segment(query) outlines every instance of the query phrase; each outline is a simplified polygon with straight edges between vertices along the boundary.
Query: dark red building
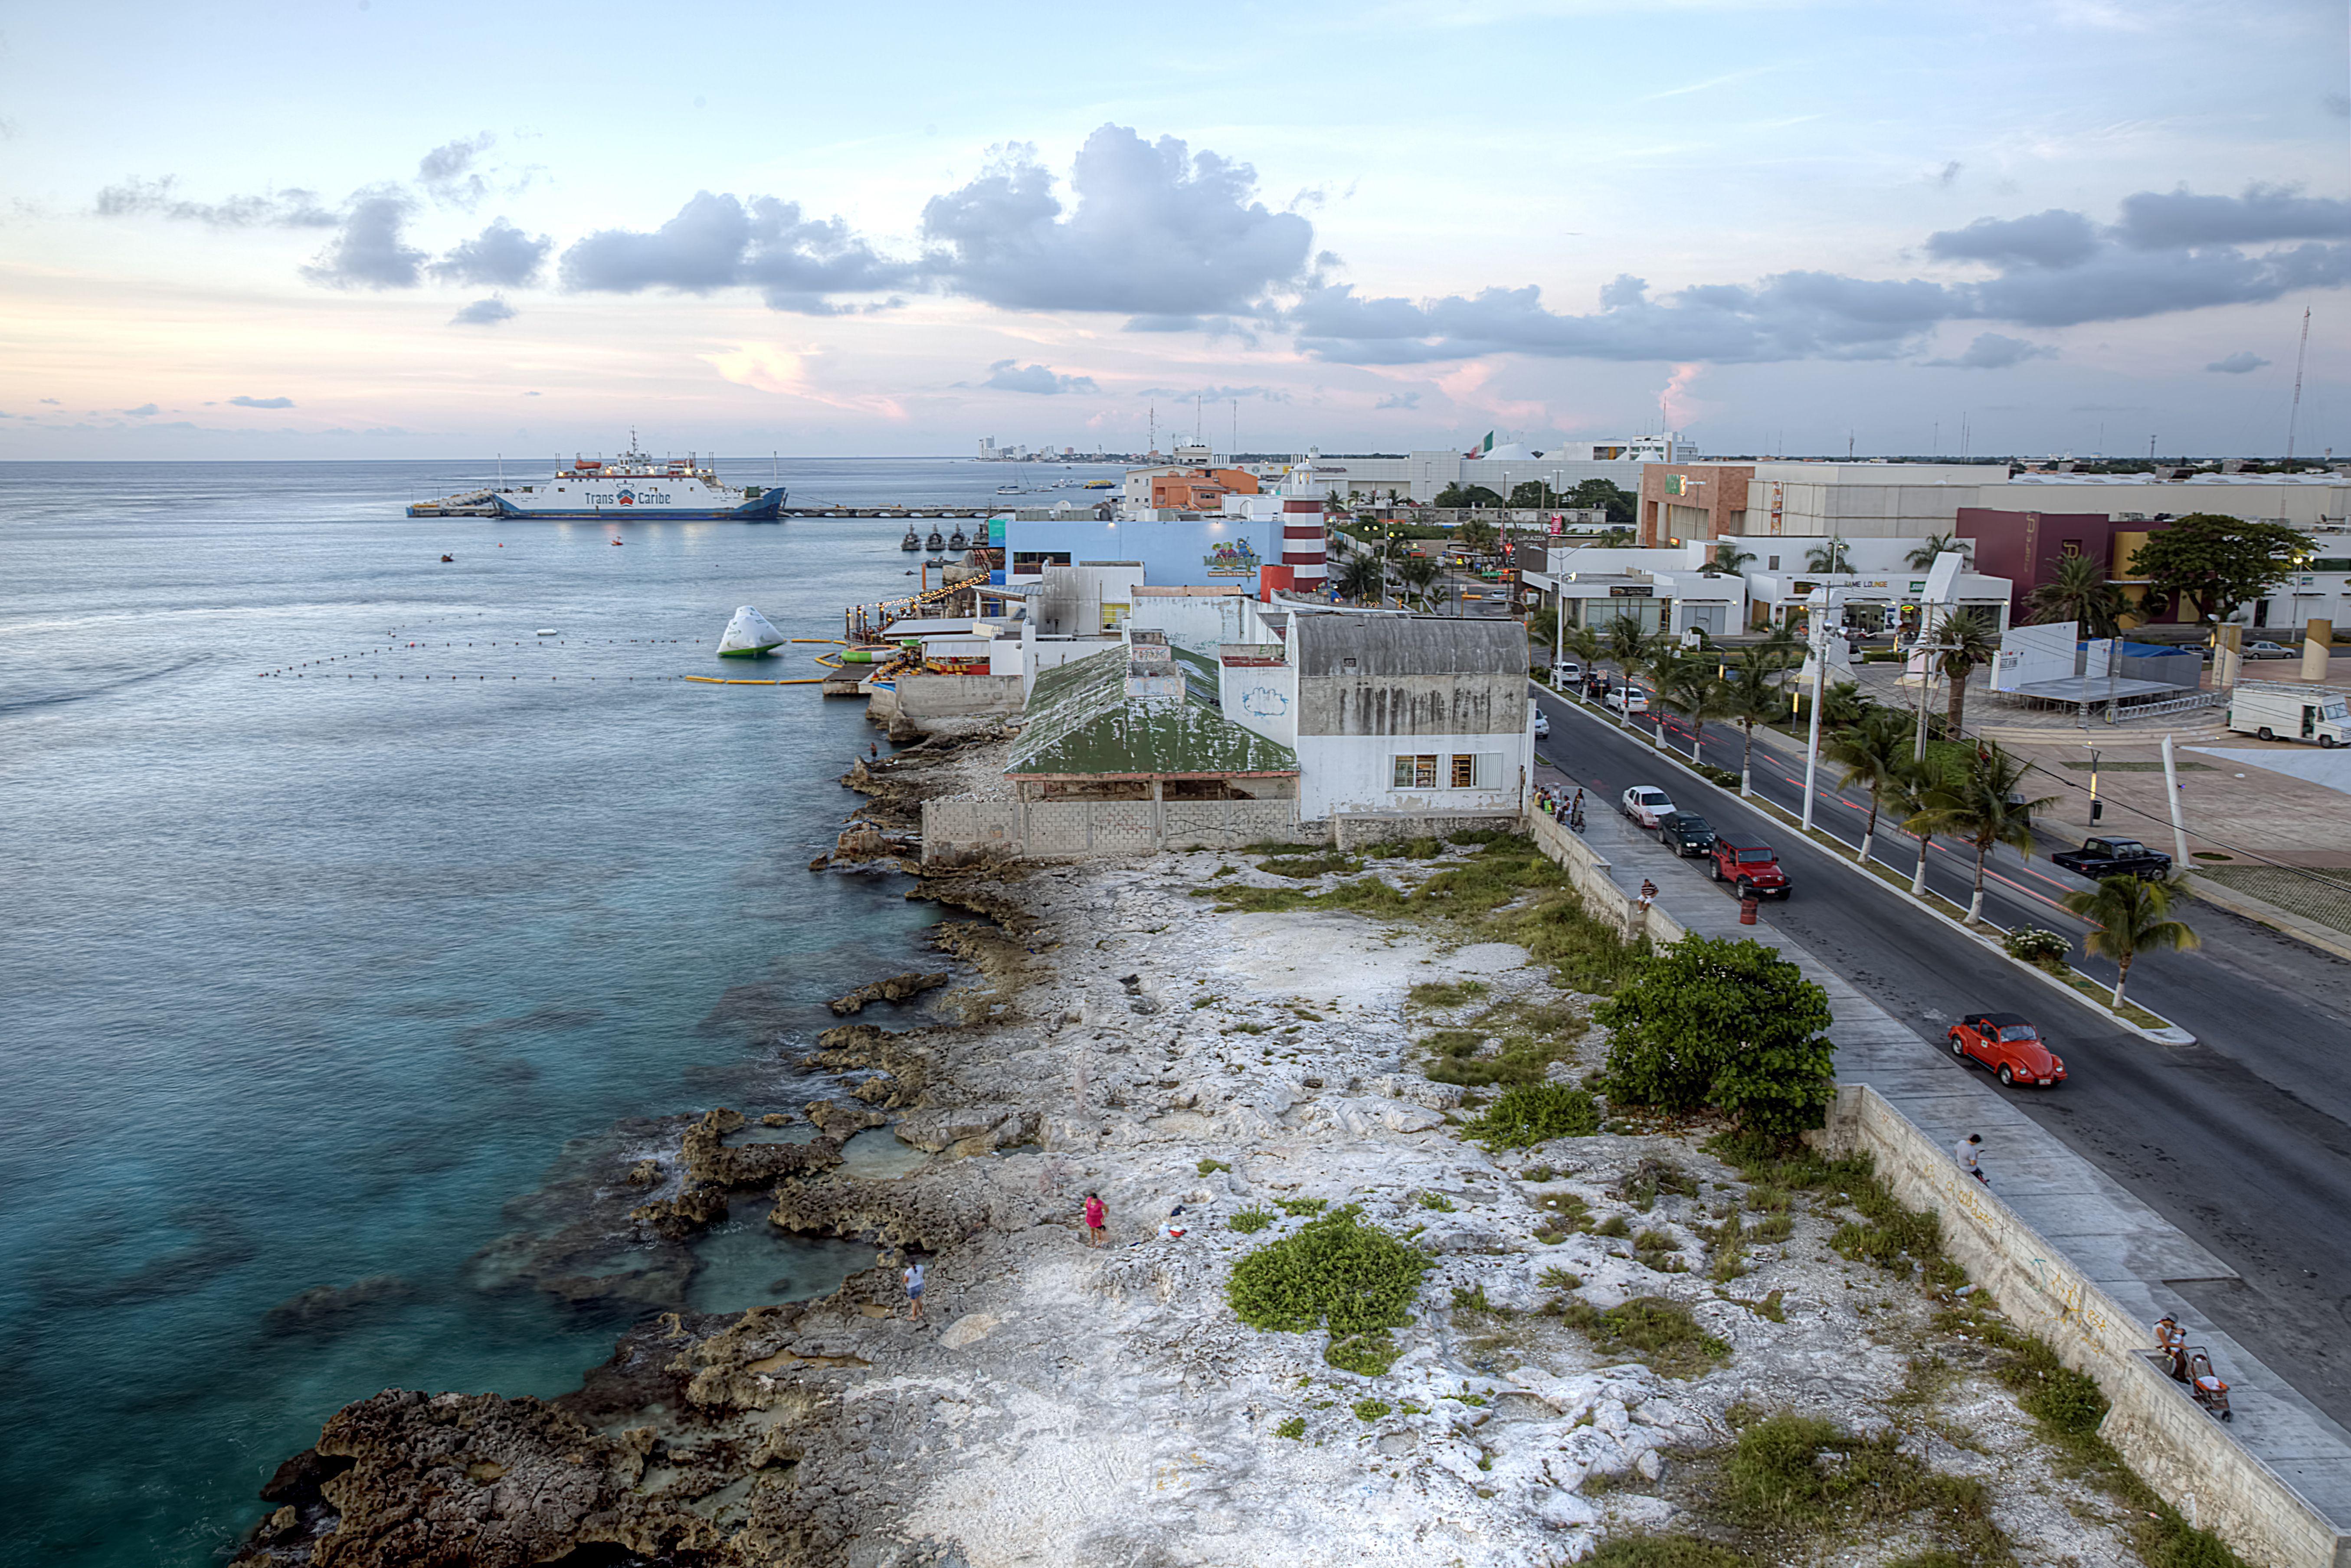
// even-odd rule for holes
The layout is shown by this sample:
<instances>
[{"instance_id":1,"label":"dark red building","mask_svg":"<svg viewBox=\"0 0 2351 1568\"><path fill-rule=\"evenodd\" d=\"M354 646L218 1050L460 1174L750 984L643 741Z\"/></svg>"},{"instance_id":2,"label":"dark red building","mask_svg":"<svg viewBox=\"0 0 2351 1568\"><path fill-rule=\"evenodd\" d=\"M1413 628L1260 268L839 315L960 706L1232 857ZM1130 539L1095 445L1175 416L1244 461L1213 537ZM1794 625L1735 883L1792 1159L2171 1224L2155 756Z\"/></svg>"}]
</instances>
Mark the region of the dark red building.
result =
<instances>
[{"instance_id":1,"label":"dark red building","mask_svg":"<svg viewBox=\"0 0 2351 1568\"><path fill-rule=\"evenodd\" d=\"M2011 622L2022 625L2027 621L2027 601L2034 589L2053 580L2061 559L2085 556L2100 563L2109 580L2124 588L2126 598L2137 603L2142 580L2130 573L2130 560L2150 534L2166 528L2171 519L2116 519L2104 513L2068 513L1959 507L1955 533L1972 542L1974 570L1986 575L2008 578L2012 585ZM2177 620L2177 609L2168 608L2164 613L2142 621L2166 622Z\"/></svg>"}]
</instances>

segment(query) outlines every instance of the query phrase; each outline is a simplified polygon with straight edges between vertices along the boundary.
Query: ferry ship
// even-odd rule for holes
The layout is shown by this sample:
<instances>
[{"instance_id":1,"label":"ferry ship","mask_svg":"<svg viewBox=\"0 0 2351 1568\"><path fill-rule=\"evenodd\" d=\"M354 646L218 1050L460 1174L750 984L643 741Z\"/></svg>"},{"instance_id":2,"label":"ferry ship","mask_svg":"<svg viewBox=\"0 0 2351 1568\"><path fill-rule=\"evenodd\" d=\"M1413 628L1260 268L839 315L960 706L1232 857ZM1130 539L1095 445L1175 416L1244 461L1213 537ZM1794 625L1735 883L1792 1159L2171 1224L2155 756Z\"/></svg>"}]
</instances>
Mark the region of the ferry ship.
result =
<instances>
[{"instance_id":1,"label":"ferry ship","mask_svg":"<svg viewBox=\"0 0 2351 1568\"><path fill-rule=\"evenodd\" d=\"M580 457L545 484L489 492L496 516L544 519L614 519L641 517L666 519L777 521L789 493L781 486L731 487L721 485L705 459L655 459L633 449L614 461Z\"/></svg>"}]
</instances>

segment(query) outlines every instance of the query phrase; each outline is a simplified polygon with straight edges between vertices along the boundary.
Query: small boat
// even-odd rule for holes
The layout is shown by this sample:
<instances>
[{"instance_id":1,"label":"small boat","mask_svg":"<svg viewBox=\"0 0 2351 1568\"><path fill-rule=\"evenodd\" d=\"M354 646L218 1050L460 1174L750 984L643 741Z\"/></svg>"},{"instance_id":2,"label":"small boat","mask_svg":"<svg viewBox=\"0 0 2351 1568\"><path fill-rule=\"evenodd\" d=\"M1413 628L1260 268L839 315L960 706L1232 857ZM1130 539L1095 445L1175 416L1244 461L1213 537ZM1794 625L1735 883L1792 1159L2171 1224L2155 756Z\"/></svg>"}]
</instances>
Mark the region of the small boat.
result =
<instances>
[{"instance_id":1,"label":"small boat","mask_svg":"<svg viewBox=\"0 0 2351 1568\"><path fill-rule=\"evenodd\" d=\"M454 563L454 555L444 553L440 558L441 562L445 563Z\"/></svg>"},{"instance_id":2,"label":"small boat","mask_svg":"<svg viewBox=\"0 0 2351 1568\"><path fill-rule=\"evenodd\" d=\"M558 628L542 628L537 630L533 634L538 637L551 637L559 635Z\"/></svg>"},{"instance_id":3,"label":"small boat","mask_svg":"<svg viewBox=\"0 0 2351 1568\"><path fill-rule=\"evenodd\" d=\"M765 655L785 641L784 636L754 607L747 605L737 609L719 640L717 652L720 657L754 658Z\"/></svg>"},{"instance_id":4,"label":"small boat","mask_svg":"<svg viewBox=\"0 0 2351 1568\"><path fill-rule=\"evenodd\" d=\"M1025 493L1019 486L1003 486L998 487L996 494L1005 496L1016 496Z\"/></svg>"},{"instance_id":5,"label":"small boat","mask_svg":"<svg viewBox=\"0 0 2351 1568\"><path fill-rule=\"evenodd\" d=\"M903 539L900 547L903 551L912 552L918 550L923 547L914 528L911 525Z\"/></svg>"},{"instance_id":6,"label":"small boat","mask_svg":"<svg viewBox=\"0 0 2351 1568\"><path fill-rule=\"evenodd\" d=\"M610 541L612 546L619 547L625 543L622 539L615 538Z\"/></svg>"},{"instance_id":7,"label":"small boat","mask_svg":"<svg viewBox=\"0 0 2351 1568\"><path fill-rule=\"evenodd\" d=\"M969 541L959 525L952 533L947 541L946 547L949 550L959 552L967 549Z\"/></svg>"},{"instance_id":8,"label":"small boat","mask_svg":"<svg viewBox=\"0 0 2351 1568\"><path fill-rule=\"evenodd\" d=\"M925 545L928 549L935 552L944 549L946 545L943 536L935 527L929 533Z\"/></svg>"}]
</instances>

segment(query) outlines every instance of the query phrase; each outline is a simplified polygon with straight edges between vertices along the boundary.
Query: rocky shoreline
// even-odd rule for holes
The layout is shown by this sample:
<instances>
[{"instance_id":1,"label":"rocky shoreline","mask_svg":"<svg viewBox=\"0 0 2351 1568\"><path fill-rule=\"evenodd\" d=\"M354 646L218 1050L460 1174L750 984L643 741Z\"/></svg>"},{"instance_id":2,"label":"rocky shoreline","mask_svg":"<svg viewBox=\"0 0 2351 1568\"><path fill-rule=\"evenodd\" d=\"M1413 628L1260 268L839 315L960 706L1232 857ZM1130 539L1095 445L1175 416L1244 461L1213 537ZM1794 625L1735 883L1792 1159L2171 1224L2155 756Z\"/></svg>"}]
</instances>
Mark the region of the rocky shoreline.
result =
<instances>
[{"instance_id":1,"label":"rocky shoreline","mask_svg":"<svg viewBox=\"0 0 2351 1568\"><path fill-rule=\"evenodd\" d=\"M930 934L956 968L878 981L833 1005L919 1007L913 1028L858 1019L825 1030L806 1066L837 1075L839 1093L797 1107L635 1123L566 1197L571 1219L497 1266L549 1290L677 1301L692 1237L744 1195L762 1193L779 1230L872 1243L876 1263L823 1299L719 1315L663 1311L636 1326L575 1392L552 1400L393 1390L346 1407L263 1493L277 1507L237 1559L250 1564L859 1564L1549 1563L1650 1531L1677 1531L1779 1561L2137 1563L2128 1517L2001 1385L1989 1322L1890 1248L1854 1248L1855 1192L1782 1189L1704 1146L1719 1127L1622 1117L1519 1149L1481 1146L1468 1123L1514 1054L1537 1050L1540 1078L1578 1082L1605 1053L1583 996L1495 921L1307 902L1364 878L1406 895L1447 876L1471 886L1484 844L1432 844L1347 864L1208 852L929 877L917 892L970 915ZM1979 1500L1984 1529L1970 1535L1930 1507L1796 1543L1725 1503L1724 1455L1760 1418L1786 1410L1826 1422L1870 1452ZM1353 1212L1427 1260L1411 1312L1368 1360L1322 1334L1249 1328L1227 1300L1238 1260ZM857 764L847 782L869 795L833 862L895 855L925 795L966 789L997 747L986 736ZM854 1169L847 1142L879 1127L927 1160L894 1177ZM895 1270L910 1251L930 1260L923 1322L910 1322ZM1078 1207L1090 1190L1109 1207L1104 1244L1087 1246ZM636 1239L627 1279L594 1270L618 1233ZM730 1143L753 1121L799 1130L804 1142Z\"/></svg>"}]
</instances>

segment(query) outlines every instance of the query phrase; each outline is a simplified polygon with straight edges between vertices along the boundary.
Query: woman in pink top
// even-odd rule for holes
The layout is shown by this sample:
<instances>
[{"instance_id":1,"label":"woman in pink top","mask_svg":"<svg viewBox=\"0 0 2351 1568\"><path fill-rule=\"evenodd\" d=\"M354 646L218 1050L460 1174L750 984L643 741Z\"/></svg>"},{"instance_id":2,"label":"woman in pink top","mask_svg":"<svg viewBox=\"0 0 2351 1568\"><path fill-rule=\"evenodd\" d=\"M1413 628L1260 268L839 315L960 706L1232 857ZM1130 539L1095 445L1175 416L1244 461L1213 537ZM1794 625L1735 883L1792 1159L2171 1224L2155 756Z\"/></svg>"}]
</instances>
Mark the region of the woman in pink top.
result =
<instances>
[{"instance_id":1,"label":"woman in pink top","mask_svg":"<svg viewBox=\"0 0 2351 1568\"><path fill-rule=\"evenodd\" d=\"M1083 1207L1083 1217L1086 1228L1086 1239L1088 1245L1097 1245L1102 1238L1105 1219L1105 1207L1096 1193L1091 1191L1086 1194Z\"/></svg>"}]
</instances>

